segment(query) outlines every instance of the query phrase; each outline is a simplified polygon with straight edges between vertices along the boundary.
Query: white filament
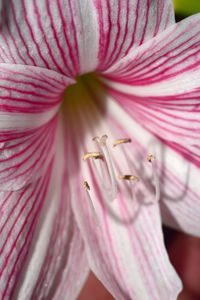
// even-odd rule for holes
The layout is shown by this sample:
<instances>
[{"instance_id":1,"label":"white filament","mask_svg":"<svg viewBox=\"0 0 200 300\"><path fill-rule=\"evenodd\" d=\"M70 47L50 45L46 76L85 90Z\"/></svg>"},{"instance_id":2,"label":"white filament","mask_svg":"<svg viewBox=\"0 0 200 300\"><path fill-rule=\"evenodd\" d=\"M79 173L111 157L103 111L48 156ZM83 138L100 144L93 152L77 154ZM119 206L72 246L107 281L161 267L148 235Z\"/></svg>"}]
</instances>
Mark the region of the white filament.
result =
<instances>
[{"instance_id":1,"label":"white filament","mask_svg":"<svg viewBox=\"0 0 200 300\"><path fill-rule=\"evenodd\" d=\"M109 189L106 185L106 182L109 181L109 175L106 169L103 161L97 160L92 159L92 166L94 170L94 172L98 180L98 183L99 181L101 188L102 186L104 190L108 190ZM98 163L99 169L97 166Z\"/></svg>"},{"instance_id":2,"label":"white filament","mask_svg":"<svg viewBox=\"0 0 200 300\"><path fill-rule=\"evenodd\" d=\"M129 182L131 190L132 200L135 204L137 201L135 189L136 185L135 181L134 183L130 182Z\"/></svg>"},{"instance_id":3,"label":"white filament","mask_svg":"<svg viewBox=\"0 0 200 300\"><path fill-rule=\"evenodd\" d=\"M116 199L117 195L117 183L113 167L110 155L109 156L109 152L107 146L104 144L105 145L101 145L104 156L108 167L108 171L111 179L112 187L112 200Z\"/></svg>"},{"instance_id":4,"label":"white filament","mask_svg":"<svg viewBox=\"0 0 200 300\"><path fill-rule=\"evenodd\" d=\"M160 187L159 180L156 168L156 163L154 159L153 159L151 163L152 165L153 179L154 177L155 189L156 194L155 197L155 202L158 202L160 199Z\"/></svg>"},{"instance_id":5,"label":"white filament","mask_svg":"<svg viewBox=\"0 0 200 300\"><path fill-rule=\"evenodd\" d=\"M86 189L86 193L89 205L91 209L93 217L94 217L94 220L97 226L101 225L100 224L99 219L96 212L95 208L93 204L93 201L92 200L88 189Z\"/></svg>"}]
</instances>

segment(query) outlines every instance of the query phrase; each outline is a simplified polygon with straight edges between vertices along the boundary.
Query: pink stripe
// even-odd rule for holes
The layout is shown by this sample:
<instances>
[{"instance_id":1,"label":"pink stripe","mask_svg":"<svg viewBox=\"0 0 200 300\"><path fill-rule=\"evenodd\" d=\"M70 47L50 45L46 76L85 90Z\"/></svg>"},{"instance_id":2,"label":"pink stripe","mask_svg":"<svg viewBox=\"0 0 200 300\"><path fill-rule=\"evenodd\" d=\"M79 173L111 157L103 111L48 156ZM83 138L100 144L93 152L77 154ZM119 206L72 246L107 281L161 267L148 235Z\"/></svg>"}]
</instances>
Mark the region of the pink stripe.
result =
<instances>
[{"instance_id":1,"label":"pink stripe","mask_svg":"<svg viewBox=\"0 0 200 300\"><path fill-rule=\"evenodd\" d=\"M6 218L0 229L0 233L1 235L3 231L7 225L9 225L8 221L9 221L10 218L13 217L14 214L13 214L15 210L18 206L20 202L23 198L24 195L27 191L29 187L28 185L23 191L18 198L18 199L14 205L13 206ZM4 205L10 198L11 194L11 192L9 197L7 197L4 201ZM3 251L3 249L2 249L0 253L4 252ZM6 241L7 241L6 239L5 243L6 245ZM3 204L1 207L2 209ZM8 236L7 238L9 238Z\"/></svg>"},{"instance_id":2,"label":"pink stripe","mask_svg":"<svg viewBox=\"0 0 200 300\"><path fill-rule=\"evenodd\" d=\"M135 42L135 39L137 27L138 23L139 13L140 8L141 0L138 0L137 3L136 11L135 12L135 16L134 29L132 37L132 40L130 44L125 53L125 57L127 55L130 50L133 46Z\"/></svg>"},{"instance_id":3,"label":"pink stripe","mask_svg":"<svg viewBox=\"0 0 200 300\"><path fill-rule=\"evenodd\" d=\"M112 66L113 61L117 60L116 59L116 57L114 55L116 51L117 47L119 43L121 30L120 18L121 8L121 1L118 1L118 7L119 5L118 9L117 24L117 32L113 48L113 50L111 51L108 51L108 47L106 53L108 53L109 55L109 56L107 55L107 67L106 65L107 69L111 64ZM109 38L111 34L111 31L112 25L110 21L109 22L110 27ZM110 11L110 6L109 8L109 13ZM123 46L121 42L121 47ZM110 52L110 54L109 53Z\"/></svg>"},{"instance_id":4,"label":"pink stripe","mask_svg":"<svg viewBox=\"0 0 200 300\"><path fill-rule=\"evenodd\" d=\"M122 75L122 74L126 75L127 72L131 71L131 76L133 76L133 74L137 74L140 70L144 70L144 68L145 67L141 65L147 62L148 64L144 66L149 69L149 66L156 63L160 59L160 55L154 58L155 55L154 52L157 46L160 54L163 50L168 48L170 49L169 51L165 53L165 56L169 55L170 57L172 53L172 51L176 51L181 49L181 46L185 45L196 36L198 35L198 32L196 33L191 37L190 37L185 41L184 41L177 46L177 39L182 38L183 34L183 32L177 35L172 39L171 38L171 37L178 25L175 26L173 32L168 32L162 39L158 39L158 40L154 42L153 47L151 50L152 45L147 49L143 50L138 56L137 60L134 60L123 67L124 70L120 69L118 73ZM192 30L194 30L198 23L194 22L186 31L185 29L184 34L188 33ZM172 48L172 43L174 43L175 41L175 47ZM134 73L134 71L139 65L140 67ZM149 59L154 59L150 62L148 63ZM160 47L159 46L163 44L163 45L164 46ZM115 73L116 75L116 70Z\"/></svg>"},{"instance_id":5,"label":"pink stripe","mask_svg":"<svg viewBox=\"0 0 200 300\"><path fill-rule=\"evenodd\" d=\"M62 6L61 8L60 0L56 0L57 7L58 7L61 19L63 26L63 32L65 39L69 52L70 61L72 62L73 68L73 69L70 68L69 70L71 75L73 76L75 75L74 70L74 69L78 71L77 66L76 60L73 54L73 49L71 44L70 46L70 43L68 39L67 30L66 22L62 11L63 11ZM79 59L78 56L77 59Z\"/></svg>"},{"instance_id":6,"label":"pink stripe","mask_svg":"<svg viewBox=\"0 0 200 300\"><path fill-rule=\"evenodd\" d=\"M7 200L8 202L11 197L13 193L11 190L5 198L3 202L0 206L0 211L2 211L4 206L7 202Z\"/></svg>"},{"instance_id":7,"label":"pink stripe","mask_svg":"<svg viewBox=\"0 0 200 300\"><path fill-rule=\"evenodd\" d=\"M5 299L10 283L11 280L16 272L15 270L19 261L21 256L25 250L26 245L28 242L28 240L30 244L33 238L33 235L38 217L44 203L49 181L52 168L52 162L48 169L47 176L45 179L44 183L44 187L41 195L41 191L37 194L36 198L38 198L33 204L30 210L29 211L27 216L16 239L6 260L7 261L11 254L14 249L18 239L20 236L26 225L28 220L32 214L37 202L39 202L38 207L36 207L36 210L34 214L29 228L27 233L23 244L18 254L7 282L2 298L2 300ZM1 272L2 273L5 269L6 265L5 265ZM38 200L40 195L41 200ZM18 280L15 276L15 280ZM21 267L25 264L22 264L21 266ZM29 250L30 252L30 247Z\"/></svg>"},{"instance_id":8,"label":"pink stripe","mask_svg":"<svg viewBox=\"0 0 200 300\"><path fill-rule=\"evenodd\" d=\"M63 62L65 66L69 71L70 69L68 63L66 59L66 55L62 47L58 38L58 33L57 35L56 29L50 7L50 1L48 0L46 1L47 11L47 12L49 16L51 23L51 29L52 29L55 41L56 44L60 52L62 59ZM64 71L60 72L63 73L63 72Z\"/></svg>"},{"instance_id":9,"label":"pink stripe","mask_svg":"<svg viewBox=\"0 0 200 300\"><path fill-rule=\"evenodd\" d=\"M147 8L146 12L145 25L143 31L143 32L139 45L141 45L144 41L145 35L147 30L147 26L149 22L149 16L150 8L150 4L149 0L147 0Z\"/></svg>"},{"instance_id":10,"label":"pink stripe","mask_svg":"<svg viewBox=\"0 0 200 300\"><path fill-rule=\"evenodd\" d=\"M127 230L129 237L133 250L133 252L136 258L139 258L142 251L142 255L143 259L144 260L138 259L138 263L141 267L139 268L143 275L143 279L144 277L146 282L145 286L148 285L149 293L152 293L152 286L146 273L149 272L146 270L151 270L152 268L147 254L139 236L137 232L137 230L134 230L135 226L127 226ZM122 216L129 220L133 220L134 223L133 217L134 216L130 214L130 211L125 202L120 192L119 199L119 207ZM149 236L154 237L155 233L150 233L147 237L146 231L146 227L143 227L143 231L139 233L146 237L145 239L146 241L146 246L147 246L149 238ZM121 172L119 164L115 160L115 166L117 166L118 172L119 174L123 172ZM154 277L155 288L156 286L157 279L154 273L152 271L151 276L152 277ZM139 205L138 210L135 214L135 221L137 222L136 217L137 219L137 213L140 214L139 210L142 209ZM157 292L160 296L161 298L162 292L158 286ZM141 252L138 252L135 246L135 244L139 245ZM160 272L162 275L163 271L160 267ZM126 135L125 131L122 135L122 136L126 136ZM157 257L155 255L155 261L157 261ZM158 256L162 257L164 255L162 254ZM155 248L157 243L155 241ZM149 244L149 249L151 249L151 247ZM149 232L150 228L148 228ZM145 225L145 220L144 223ZM134 236L134 241L133 239Z\"/></svg>"},{"instance_id":11,"label":"pink stripe","mask_svg":"<svg viewBox=\"0 0 200 300\"><path fill-rule=\"evenodd\" d=\"M107 254L108 256L107 261L114 261L114 264L112 262L112 269L114 265L117 270L113 269L113 275L115 275L116 277L116 270L117 272L117 277L118 275L117 281L118 285L117 288L121 289L120 290L120 294L124 294L124 298L125 296L123 289L120 287L119 283L121 282L124 289L125 289L126 293L126 298L127 296L127 292L129 295L131 300L131 295L128 286L127 287L126 282L124 279L121 269L119 265L119 252L117 256L114 249L113 241L108 223L106 211L103 201L101 201L101 207L103 219L104 223L103 221L104 231L103 228L102 227L101 232L102 236L105 236L107 241L109 242L109 247L112 255L109 259L109 256L111 255ZM92 181L93 179L92 185L96 187L95 190L98 199L101 199L101 192L99 188L98 183L95 178L95 174L94 174L90 164L89 165L90 170L92 177ZM135 294L133 290L131 291L133 296ZM82 179L82 183L83 181L85 179ZM111 268L110 264L109 265ZM115 286L116 287L116 283Z\"/></svg>"},{"instance_id":12,"label":"pink stripe","mask_svg":"<svg viewBox=\"0 0 200 300\"><path fill-rule=\"evenodd\" d=\"M127 11L126 24L124 34L123 39L120 46L118 51L116 55L115 61L119 58L126 40L127 36L128 36L128 32L129 26L128 27L130 20L130 0L127 0ZM128 50L126 50L126 53L128 53ZM125 53L124 56L126 55Z\"/></svg>"},{"instance_id":13,"label":"pink stripe","mask_svg":"<svg viewBox=\"0 0 200 300\"><path fill-rule=\"evenodd\" d=\"M58 257L62 257L63 249L68 249L74 232L70 232L68 238L64 244L64 238L66 230L67 223L61 220L66 220L70 218L67 214L72 207L66 207L68 203L63 200L65 196L64 195L64 190L66 187L64 178L63 178L61 199L59 199L59 208L56 216L55 217L54 224L52 228L54 229L51 236L48 248L49 250L46 255L44 263L42 268L35 287L31 296L31 299L36 299L43 288L44 291L44 287L51 289L52 291L53 285L50 281L52 280L52 276L47 276L50 274L54 274L55 277L59 276L57 269L59 269L59 265L63 268L61 259L59 264L58 261ZM72 224L69 220L68 222ZM58 242L59 239L59 244Z\"/></svg>"},{"instance_id":14,"label":"pink stripe","mask_svg":"<svg viewBox=\"0 0 200 300\"><path fill-rule=\"evenodd\" d=\"M1 178L1 184L6 183L6 182L14 179L16 180L21 177L27 175L25 174L29 174L30 170L32 172L34 171L35 174L40 174L41 172L41 168L43 168L46 161L46 155L44 155L45 154L50 153L50 152L52 149L52 145L54 145L55 137L56 136L51 136L51 139L47 140L47 142L49 142L42 147L39 144L40 150L39 148L40 152L45 153L43 154L42 158L41 156L39 156L34 160L33 164L28 167L27 169L23 169L23 172L22 172L18 174L20 167L26 167L23 165L27 165L24 163L28 161L32 158L33 152L21 162L14 165L14 166L4 169L2 172L13 169L13 172L10 174L6 176ZM36 147L35 151L37 149ZM39 163L39 167L38 165ZM17 173L16 171L17 169Z\"/></svg>"},{"instance_id":15,"label":"pink stripe","mask_svg":"<svg viewBox=\"0 0 200 300\"><path fill-rule=\"evenodd\" d=\"M2 32L4 31L1 31L1 35L4 40L7 47L7 49L9 53L9 61L11 57L12 61L12 63L16 64L16 60L14 59L9 43L8 45L8 41L6 35Z\"/></svg>"},{"instance_id":16,"label":"pink stripe","mask_svg":"<svg viewBox=\"0 0 200 300\"><path fill-rule=\"evenodd\" d=\"M80 74L80 63L79 50L77 38L77 30L75 25L74 18L72 17L71 24L73 32L74 40L73 50L75 51L75 55L76 59L75 62L76 64L74 66L74 70L76 71L76 75ZM71 17L72 16L74 16L75 14L72 9L72 7L74 3L72 0L68 0L68 3ZM79 12L77 10L76 14Z\"/></svg>"},{"instance_id":17,"label":"pink stripe","mask_svg":"<svg viewBox=\"0 0 200 300\"><path fill-rule=\"evenodd\" d=\"M38 7L36 3L36 0L33 0L34 10L36 15L38 27L40 30L44 39L46 45L48 50L48 52L54 64L61 74L63 74L63 70L57 62L54 56L51 48L48 42L46 33L42 25L41 19L41 15L38 9ZM47 11L46 12L47 14Z\"/></svg>"},{"instance_id":18,"label":"pink stripe","mask_svg":"<svg viewBox=\"0 0 200 300\"><path fill-rule=\"evenodd\" d=\"M6 18L5 22L9 35L10 36L16 50L17 54L24 63L25 65L26 63L26 62L22 55L21 54L19 50L19 48L16 43L15 39L9 27L8 16L8 11L6 7L5 5L5 13L4 11ZM12 2L11 5L12 7Z\"/></svg>"},{"instance_id":19,"label":"pink stripe","mask_svg":"<svg viewBox=\"0 0 200 300\"><path fill-rule=\"evenodd\" d=\"M140 230L140 234L143 234L141 235L146 236L146 246L148 245L149 237L150 235L151 239L154 239L155 235L155 233L150 231L148 237L146 233L145 218L144 221L141 225L144 224L142 233ZM160 247L160 245L155 239L154 244L154 249L156 249L156 253L154 253L154 251L150 254L155 256L155 261L156 261L158 256L157 255L158 252L160 257L163 257L163 253L159 251L161 250L159 246L159 248L155 248L159 245ZM131 219L132 215L131 217L130 211L126 205L126 202L123 202L123 205L121 205L121 209L124 209L125 213L125 217L126 216L129 218L127 219ZM121 130L122 131L121 136L126 136L126 133L119 124L120 123L116 123L116 120L111 117L111 123L114 124L115 124L115 128L117 128ZM138 145L140 149L138 150L142 153L145 153L146 151L147 150L143 148L141 144L137 144L139 143L131 136L132 142L133 140L134 148ZM161 260L160 273L163 274L168 274L168 271L165 264L163 260ZM137 236L137 233L134 229L134 227L131 227L130 230L130 235L131 237L135 235ZM142 244L141 245L139 236L138 235L137 243L139 243L141 248L142 249L143 249ZM144 250L143 256L147 258L145 260L148 265L148 255L147 257ZM168 281L173 287L174 283L170 281L170 277L168 280ZM152 223L153 217L153 216L148 220ZM150 263L149 265L149 269L151 269ZM156 282L156 277L154 280L155 284ZM151 245L149 245L150 250L151 249ZM115 160L115 164L117 165L117 163ZM133 230L132 234L131 231L131 230ZM118 172L121 173L121 172L122 171ZM120 200L123 201L123 199ZM150 230L150 228L147 229ZM119 165L118 168L119 170ZM134 235L133 233L134 231Z\"/></svg>"},{"instance_id":20,"label":"pink stripe","mask_svg":"<svg viewBox=\"0 0 200 300\"><path fill-rule=\"evenodd\" d=\"M20 30L20 26L19 25L16 17L15 8L13 2L13 0L11 0L10 5L12 6L10 6L12 11L13 19L15 25L17 29L19 36L23 43L26 49L26 52L28 56L28 58L32 61L33 65L36 65L36 63L32 56L31 57L29 49L26 43Z\"/></svg>"},{"instance_id":21,"label":"pink stripe","mask_svg":"<svg viewBox=\"0 0 200 300\"><path fill-rule=\"evenodd\" d=\"M25 21L28 27L30 34L30 36L37 49L37 51L40 57L44 63L47 68L50 69L50 67L48 63L45 58L44 58L42 54L38 43L36 42L32 28L28 20L28 16L26 8L24 1L25 0L22 0L22 6L24 13Z\"/></svg>"},{"instance_id":22,"label":"pink stripe","mask_svg":"<svg viewBox=\"0 0 200 300\"><path fill-rule=\"evenodd\" d=\"M97 246L100 243L102 244L96 247L98 251L99 249L100 253L95 253L98 255L103 255L102 260L107 262L112 261L114 260L114 264L117 269L117 278L114 278L113 275L116 275L114 268L111 273L113 274L111 278L109 280L109 284L113 285L117 290L118 288L118 293L124 296L124 298L127 297L127 293L125 293L123 289L120 285L121 282L123 287L124 286L127 291L126 284L123 278L123 276L119 267L115 252L114 251L112 243L110 238L109 240L110 248L110 250L112 254L110 258L110 254L107 251L103 253L101 253L101 245L105 243L105 245L109 235L111 239L110 233L108 226L105 229L107 233L106 232L106 236L104 230L100 228L99 230L101 231L100 235L101 237L101 241L99 241L97 237L94 235L93 237ZM71 147L73 147L69 150L73 151L74 155L78 155L77 150L78 152L78 147L76 147L77 140L81 142L77 137L77 132L73 132L73 127L70 131L70 135L72 140ZM105 217L105 224L107 224L107 217L105 214L104 207L103 203L101 203L102 209L102 214L104 219ZM78 195L83 193L81 186L77 185L77 191ZM88 201L84 198L85 202L85 206L83 203L83 210L85 210L88 205ZM89 220L88 226L94 226L93 221ZM79 182L82 182L84 179L81 177L79 177ZM113 263L111 266L110 263L108 267L106 264L106 268L110 267L113 268ZM110 275L110 271L108 268L107 276L109 276ZM82 131L83 130L82 126L80 126L80 130ZM100 192L97 187L96 193ZM95 180L94 175L91 180ZM97 274L99 271L97 266L97 268ZM104 235L106 239L106 240L103 239ZM79 126L80 124L80 119L78 119L79 121ZM92 173L92 168L91 171Z\"/></svg>"},{"instance_id":23,"label":"pink stripe","mask_svg":"<svg viewBox=\"0 0 200 300\"><path fill-rule=\"evenodd\" d=\"M157 46L161 45L164 40L164 37L162 40L158 40L158 42L153 44L153 48L143 51L140 56L139 59L135 60L127 65L124 66L123 69L119 70L119 74L124 75L123 77L120 77L119 82L124 81L128 82L137 84L137 79L142 76L144 76L144 74L148 74L155 70L158 70L160 75L165 76L164 78L169 78L165 74L165 70L154 67L155 63L157 67L159 59L164 55L169 58L163 62L159 63L159 68L163 65L167 65L170 60L173 61L176 57L181 58L183 54L187 53L189 49L194 49L196 43L189 47L187 45L189 41L193 39L198 36L198 32L194 34L194 35L178 45L178 46L172 48L172 43L176 41L176 46L177 44L177 39L182 37L183 32L171 40L171 32L165 36L165 40L169 39L170 41L168 43L164 43L163 42L164 46L160 48L158 53L162 53L154 59L155 51ZM166 70L173 68L198 53L199 53L199 49L193 54L191 54L177 62L174 62L171 67L167 67ZM167 51L167 48L171 49L163 54L162 51L166 49ZM172 56L173 50L175 53L179 50L178 54ZM183 45L188 47L180 51L180 50ZM118 73L115 72L115 80L117 80ZM148 69L145 73L144 71L140 76L139 72L145 70ZM136 76L136 80L132 80L134 74ZM125 75L131 70L131 74ZM150 67L152 64L154 68L150 69ZM143 56L145 59L141 59ZM152 75L153 78L156 75ZM145 56L145 54L147 54L146 58ZM149 62L147 61L153 59ZM139 65L140 67L136 69ZM146 65L144 66L145 61Z\"/></svg>"}]
</instances>

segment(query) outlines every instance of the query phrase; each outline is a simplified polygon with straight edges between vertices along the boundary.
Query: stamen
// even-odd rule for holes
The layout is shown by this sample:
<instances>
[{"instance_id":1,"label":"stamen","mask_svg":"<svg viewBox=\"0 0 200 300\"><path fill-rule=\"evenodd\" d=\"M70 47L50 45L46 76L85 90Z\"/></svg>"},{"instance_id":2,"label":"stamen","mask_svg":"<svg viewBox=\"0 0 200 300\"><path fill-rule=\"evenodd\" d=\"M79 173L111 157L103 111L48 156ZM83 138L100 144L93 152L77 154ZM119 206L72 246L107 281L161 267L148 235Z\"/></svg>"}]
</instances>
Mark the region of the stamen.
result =
<instances>
[{"instance_id":1,"label":"stamen","mask_svg":"<svg viewBox=\"0 0 200 300\"><path fill-rule=\"evenodd\" d=\"M160 198L160 190L159 179L157 173L155 159L156 161L156 157L154 155L150 155L147 157L147 161L152 164L152 170L155 184L155 188L156 192L155 202L158 202Z\"/></svg>"},{"instance_id":2,"label":"stamen","mask_svg":"<svg viewBox=\"0 0 200 300\"><path fill-rule=\"evenodd\" d=\"M95 159L99 159L103 161L104 161L104 159L103 155L98 155L93 158Z\"/></svg>"},{"instance_id":3,"label":"stamen","mask_svg":"<svg viewBox=\"0 0 200 300\"><path fill-rule=\"evenodd\" d=\"M131 175L119 175L119 179L130 180L134 180L138 182L139 180L139 178L135 176Z\"/></svg>"},{"instance_id":4,"label":"stamen","mask_svg":"<svg viewBox=\"0 0 200 300\"><path fill-rule=\"evenodd\" d=\"M135 176L131 175L119 175L119 179L121 179L129 181L129 185L132 180L136 182L139 182L139 178ZM136 195L134 191L133 192L133 188L136 186L134 185L132 189L130 185L131 191L130 189L131 194L131 198L133 198L133 201L136 202Z\"/></svg>"},{"instance_id":5,"label":"stamen","mask_svg":"<svg viewBox=\"0 0 200 300\"><path fill-rule=\"evenodd\" d=\"M153 160L157 158L153 155L149 155L147 158L147 161L151 163L152 161Z\"/></svg>"},{"instance_id":6,"label":"stamen","mask_svg":"<svg viewBox=\"0 0 200 300\"><path fill-rule=\"evenodd\" d=\"M113 143L113 147L115 147L120 144L125 143L130 143L131 141L131 139L129 138L124 138L122 139L118 139Z\"/></svg>"},{"instance_id":7,"label":"stamen","mask_svg":"<svg viewBox=\"0 0 200 300\"><path fill-rule=\"evenodd\" d=\"M89 191L90 191L90 187L87 181L84 181L83 186L85 188L88 201L93 215L96 225L98 226L100 225L98 217L92 201Z\"/></svg>"},{"instance_id":8,"label":"stamen","mask_svg":"<svg viewBox=\"0 0 200 300\"><path fill-rule=\"evenodd\" d=\"M91 140L98 142L99 143L101 147L107 164L109 173L111 179L112 187L112 200L114 200L116 198L117 194L117 183L116 178L114 172L114 170L111 159L106 143L106 141L108 137L107 135L103 135L101 138L97 137L95 137Z\"/></svg>"},{"instance_id":9,"label":"stamen","mask_svg":"<svg viewBox=\"0 0 200 300\"><path fill-rule=\"evenodd\" d=\"M87 160L87 159L92 157L93 158L97 159L103 156L99 153L101 152L90 152L86 154L85 154L83 158L84 161Z\"/></svg>"}]
</instances>

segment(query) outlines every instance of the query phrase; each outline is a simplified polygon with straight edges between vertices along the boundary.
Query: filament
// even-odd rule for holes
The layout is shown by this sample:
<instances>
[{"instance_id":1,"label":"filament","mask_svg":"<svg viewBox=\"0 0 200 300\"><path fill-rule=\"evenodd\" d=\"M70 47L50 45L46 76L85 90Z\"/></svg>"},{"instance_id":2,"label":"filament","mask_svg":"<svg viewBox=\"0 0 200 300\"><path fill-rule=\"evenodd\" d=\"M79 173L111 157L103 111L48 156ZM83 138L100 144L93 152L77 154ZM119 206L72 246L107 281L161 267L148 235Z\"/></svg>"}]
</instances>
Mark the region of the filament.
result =
<instances>
[{"instance_id":1,"label":"filament","mask_svg":"<svg viewBox=\"0 0 200 300\"><path fill-rule=\"evenodd\" d=\"M96 224L98 227L100 223L99 224L99 219L96 212L95 208L93 204L93 202L90 195L89 190L90 192L90 187L87 181L86 180L83 184L84 189L85 188L88 201L90 207Z\"/></svg>"},{"instance_id":2,"label":"filament","mask_svg":"<svg viewBox=\"0 0 200 300\"><path fill-rule=\"evenodd\" d=\"M107 135L103 135L101 138L97 137L94 137L93 140L97 142L98 142L102 149L106 163L107 163L109 175L110 175L112 186L112 200L114 200L117 196L117 183L114 171L113 165L111 159L106 143L107 137L108 139Z\"/></svg>"},{"instance_id":3,"label":"filament","mask_svg":"<svg viewBox=\"0 0 200 300\"><path fill-rule=\"evenodd\" d=\"M160 199L160 187L159 180L156 168L156 157L153 155L149 155L147 158L147 160L150 164L151 162L152 167L152 171L155 185L155 189L156 193L155 198L155 202L158 202Z\"/></svg>"}]
</instances>

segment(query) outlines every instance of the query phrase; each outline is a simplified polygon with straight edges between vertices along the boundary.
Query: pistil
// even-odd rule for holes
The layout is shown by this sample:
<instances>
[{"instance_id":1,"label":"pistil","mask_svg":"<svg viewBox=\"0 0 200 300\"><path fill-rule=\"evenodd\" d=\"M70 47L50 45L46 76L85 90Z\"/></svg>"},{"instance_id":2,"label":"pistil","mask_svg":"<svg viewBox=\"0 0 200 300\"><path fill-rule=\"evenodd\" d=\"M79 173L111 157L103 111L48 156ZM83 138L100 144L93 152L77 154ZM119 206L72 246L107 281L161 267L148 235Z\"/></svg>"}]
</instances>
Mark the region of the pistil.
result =
<instances>
[{"instance_id":1,"label":"pistil","mask_svg":"<svg viewBox=\"0 0 200 300\"><path fill-rule=\"evenodd\" d=\"M108 137L107 135L103 135L101 138L97 137L95 137L94 136L93 141L96 141L100 146L104 155L106 163L107 163L108 171L111 179L112 187L112 200L116 199L117 195L117 183L112 162L111 157L108 150L106 143L106 141Z\"/></svg>"}]
</instances>

